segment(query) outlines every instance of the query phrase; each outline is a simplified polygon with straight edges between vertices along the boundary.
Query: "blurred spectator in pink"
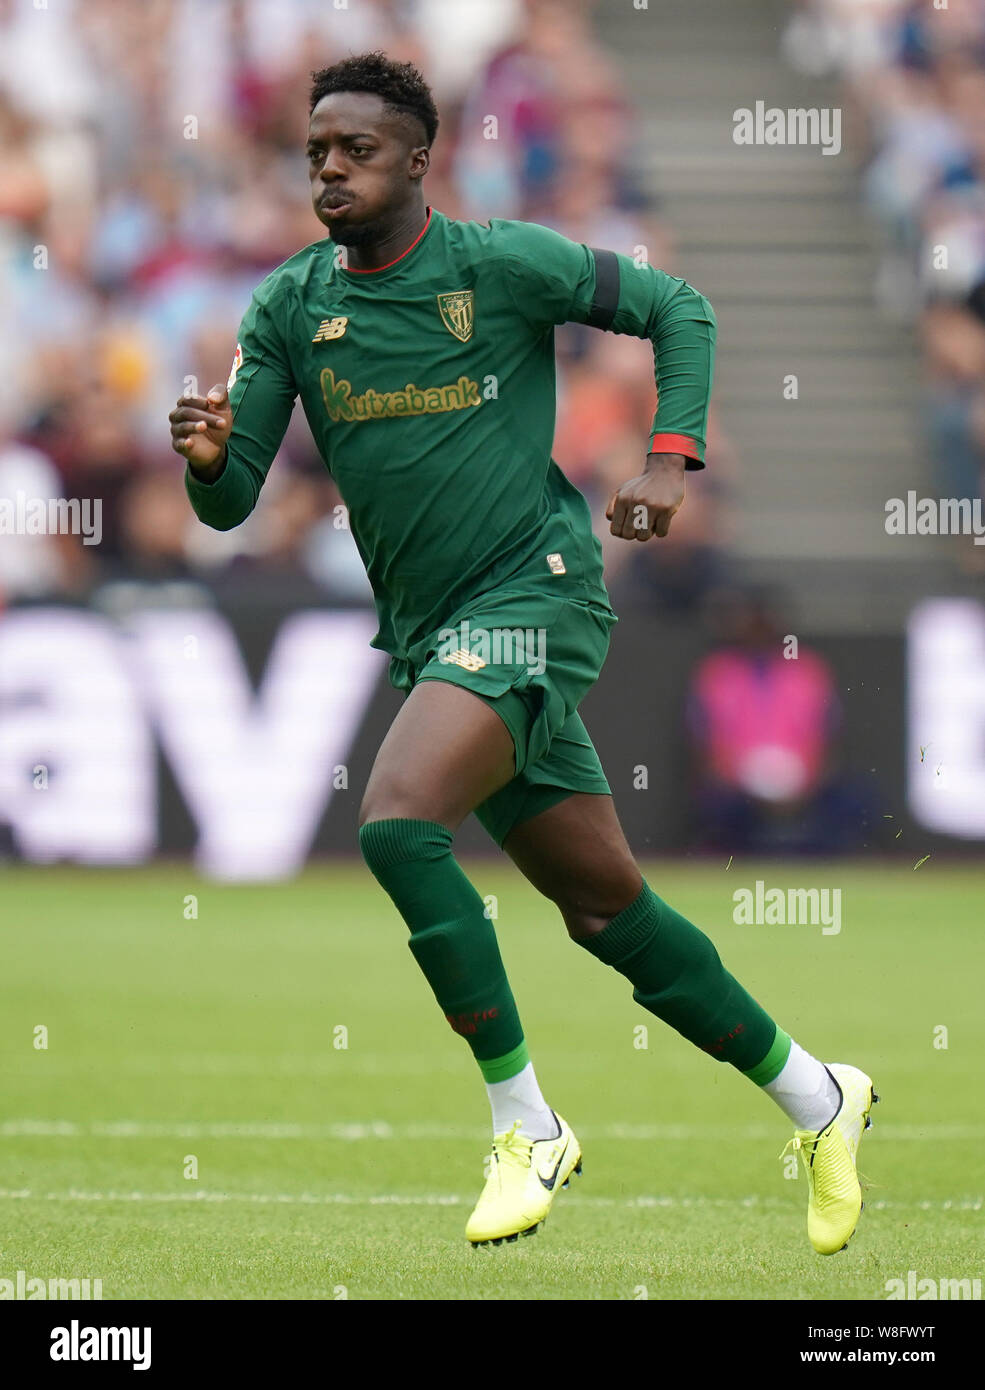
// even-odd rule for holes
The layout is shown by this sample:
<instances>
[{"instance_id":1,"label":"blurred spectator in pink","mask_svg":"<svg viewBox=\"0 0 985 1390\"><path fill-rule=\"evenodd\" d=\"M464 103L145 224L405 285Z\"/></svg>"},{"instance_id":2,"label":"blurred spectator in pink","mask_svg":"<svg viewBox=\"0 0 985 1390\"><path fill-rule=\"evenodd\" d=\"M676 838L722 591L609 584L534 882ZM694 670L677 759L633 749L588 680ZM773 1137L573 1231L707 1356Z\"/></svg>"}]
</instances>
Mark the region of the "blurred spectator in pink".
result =
<instances>
[{"instance_id":1,"label":"blurred spectator in pink","mask_svg":"<svg viewBox=\"0 0 985 1390\"><path fill-rule=\"evenodd\" d=\"M700 819L707 847L732 853L833 852L850 849L862 815L849 789L834 776L835 738L841 717L833 672L826 661L786 632L775 595L752 588L744 591L723 591L713 611L721 643L698 664L691 682L686 718L696 754Z\"/></svg>"}]
</instances>

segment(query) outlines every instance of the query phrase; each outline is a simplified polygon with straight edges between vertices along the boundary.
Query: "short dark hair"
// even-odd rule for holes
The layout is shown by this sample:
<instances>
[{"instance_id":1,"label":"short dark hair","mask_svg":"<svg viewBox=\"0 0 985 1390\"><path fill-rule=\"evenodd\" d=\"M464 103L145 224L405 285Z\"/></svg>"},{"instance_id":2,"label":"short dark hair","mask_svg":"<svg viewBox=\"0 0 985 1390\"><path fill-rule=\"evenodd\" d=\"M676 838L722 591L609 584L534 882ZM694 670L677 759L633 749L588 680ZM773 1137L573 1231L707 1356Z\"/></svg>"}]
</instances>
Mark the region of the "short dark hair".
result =
<instances>
[{"instance_id":1,"label":"short dark hair","mask_svg":"<svg viewBox=\"0 0 985 1390\"><path fill-rule=\"evenodd\" d=\"M433 142L440 121L431 91L418 69L411 64L391 61L382 50L349 57L323 69L313 72L309 103L309 114L326 95L338 92L365 92L375 94L391 109L416 118L424 128L428 148Z\"/></svg>"}]
</instances>

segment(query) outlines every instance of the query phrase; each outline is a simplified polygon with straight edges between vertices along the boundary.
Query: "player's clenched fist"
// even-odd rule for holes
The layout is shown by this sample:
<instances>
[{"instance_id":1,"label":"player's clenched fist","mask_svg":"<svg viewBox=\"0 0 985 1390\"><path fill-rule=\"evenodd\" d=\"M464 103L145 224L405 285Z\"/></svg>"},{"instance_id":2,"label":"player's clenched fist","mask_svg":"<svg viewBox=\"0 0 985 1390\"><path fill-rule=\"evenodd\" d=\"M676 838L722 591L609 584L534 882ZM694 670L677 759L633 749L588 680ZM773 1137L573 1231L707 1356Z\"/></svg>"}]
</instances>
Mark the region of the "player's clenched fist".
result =
<instances>
[{"instance_id":1,"label":"player's clenched fist","mask_svg":"<svg viewBox=\"0 0 985 1390\"><path fill-rule=\"evenodd\" d=\"M169 416L173 449L184 457L195 474L207 481L218 476L224 466L226 445L232 426L232 415L226 386L216 385L209 390L207 397L183 395Z\"/></svg>"},{"instance_id":2,"label":"player's clenched fist","mask_svg":"<svg viewBox=\"0 0 985 1390\"><path fill-rule=\"evenodd\" d=\"M647 465L644 473L624 484L610 499L605 514L611 523L610 530L612 535L646 542L652 534L661 537L667 536L671 520L684 501L686 459L682 454L652 453L647 456Z\"/></svg>"}]
</instances>

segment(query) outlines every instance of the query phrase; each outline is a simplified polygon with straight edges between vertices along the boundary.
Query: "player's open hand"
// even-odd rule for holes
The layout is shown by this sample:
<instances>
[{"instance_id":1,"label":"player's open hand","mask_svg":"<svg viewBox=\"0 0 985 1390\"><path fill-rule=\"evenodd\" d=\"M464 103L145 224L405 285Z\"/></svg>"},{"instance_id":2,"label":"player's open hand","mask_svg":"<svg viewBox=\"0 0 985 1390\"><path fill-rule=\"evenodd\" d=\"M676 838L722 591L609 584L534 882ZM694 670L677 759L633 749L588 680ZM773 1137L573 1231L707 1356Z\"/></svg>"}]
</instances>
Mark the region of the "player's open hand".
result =
<instances>
[{"instance_id":1,"label":"player's open hand","mask_svg":"<svg viewBox=\"0 0 985 1390\"><path fill-rule=\"evenodd\" d=\"M193 472L207 478L217 475L221 470L225 455L226 442L232 428L232 417L227 388L221 384L211 388L206 397L191 395L183 395L169 416L172 448L187 460Z\"/></svg>"},{"instance_id":2,"label":"player's open hand","mask_svg":"<svg viewBox=\"0 0 985 1390\"><path fill-rule=\"evenodd\" d=\"M671 520L684 501L686 459L682 454L652 453L647 456L647 465L644 473L624 484L610 499L605 514L610 521L611 535L646 542L651 536L666 537Z\"/></svg>"}]
</instances>

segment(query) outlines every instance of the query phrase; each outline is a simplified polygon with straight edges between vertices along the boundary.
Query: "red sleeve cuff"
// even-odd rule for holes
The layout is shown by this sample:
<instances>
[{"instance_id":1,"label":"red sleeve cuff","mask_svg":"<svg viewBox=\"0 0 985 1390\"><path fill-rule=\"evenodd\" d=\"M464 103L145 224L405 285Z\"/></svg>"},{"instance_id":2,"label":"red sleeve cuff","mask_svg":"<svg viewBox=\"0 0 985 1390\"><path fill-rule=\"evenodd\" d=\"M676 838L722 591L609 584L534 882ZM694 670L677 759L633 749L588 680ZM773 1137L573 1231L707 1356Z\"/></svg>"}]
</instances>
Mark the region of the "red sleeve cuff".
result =
<instances>
[{"instance_id":1,"label":"red sleeve cuff","mask_svg":"<svg viewBox=\"0 0 985 1390\"><path fill-rule=\"evenodd\" d=\"M689 460L689 466L698 469L704 467L703 452L702 447L691 437L678 434L662 433L655 433L651 438L649 452L681 454Z\"/></svg>"}]
</instances>

